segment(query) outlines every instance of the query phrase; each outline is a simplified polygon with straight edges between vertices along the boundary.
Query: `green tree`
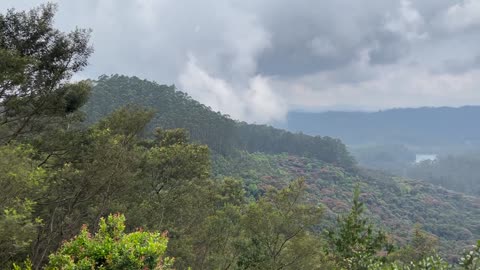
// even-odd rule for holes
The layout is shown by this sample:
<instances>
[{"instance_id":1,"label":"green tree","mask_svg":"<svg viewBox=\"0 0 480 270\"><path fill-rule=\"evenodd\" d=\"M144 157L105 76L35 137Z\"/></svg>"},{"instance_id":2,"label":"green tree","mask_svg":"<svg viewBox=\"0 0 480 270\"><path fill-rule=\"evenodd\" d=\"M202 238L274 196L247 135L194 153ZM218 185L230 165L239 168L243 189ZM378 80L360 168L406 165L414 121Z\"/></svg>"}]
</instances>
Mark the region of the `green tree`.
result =
<instances>
[{"instance_id":1,"label":"green tree","mask_svg":"<svg viewBox=\"0 0 480 270\"><path fill-rule=\"evenodd\" d=\"M418 262L436 253L435 249L436 249L438 243L438 239L434 236L426 232L421 229L420 225L415 225L413 231L412 236L408 244L400 249L394 252L390 256L390 258L406 263L414 262Z\"/></svg>"},{"instance_id":2,"label":"green tree","mask_svg":"<svg viewBox=\"0 0 480 270\"><path fill-rule=\"evenodd\" d=\"M245 236L243 232L242 219L246 205L247 199L244 192L241 181L231 178L225 178L215 182L214 202L213 207L214 211L210 212L202 224L199 224L198 229L194 235L193 244L195 252L195 257L194 261L191 265L193 269L235 269L236 263L240 254L238 247L245 242Z\"/></svg>"},{"instance_id":3,"label":"green tree","mask_svg":"<svg viewBox=\"0 0 480 270\"><path fill-rule=\"evenodd\" d=\"M48 192L37 200L38 205L37 212L46 225L39 231L33 246L31 257L36 269L45 262L48 254L57 249L62 240L71 238L78 231L82 224L92 224L94 229L100 218L109 213L125 210L127 202L135 203L133 200L138 184L143 150L137 146L138 134L142 131L137 127L148 123L149 111L123 108L109 116L91 128L84 130L78 130L73 133L58 131L64 135L56 137L57 141L51 147L59 147L57 153L42 161L42 168L48 171ZM129 113L130 121L123 121L121 116L125 114L126 109Z\"/></svg>"},{"instance_id":4,"label":"green tree","mask_svg":"<svg viewBox=\"0 0 480 270\"><path fill-rule=\"evenodd\" d=\"M255 203L250 204L243 219L243 225L248 242L242 247L242 252L237 265L242 269L318 269L321 255L318 246L319 242L314 232L314 228L321 220L322 208L305 204L305 183L302 178L291 183L288 187L281 190L271 190L266 196L261 198Z\"/></svg>"},{"instance_id":5,"label":"green tree","mask_svg":"<svg viewBox=\"0 0 480 270\"><path fill-rule=\"evenodd\" d=\"M93 51L89 44L89 31L80 29L75 30L69 33L63 33L53 27L53 19L57 6L53 4L47 4L27 12L16 12L13 8L0 16L0 145L25 135L48 129L52 122L59 121L67 115L73 113L86 102L90 89L90 85L84 82L76 83L68 83L71 76L86 66L88 58Z\"/></svg>"},{"instance_id":6,"label":"green tree","mask_svg":"<svg viewBox=\"0 0 480 270\"><path fill-rule=\"evenodd\" d=\"M11 261L22 260L28 254L29 248L36 236L37 227L41 226L41 220L35 216L34 209L36 203L35 201L38 197L43 195L43 192L46 188L46 182L47 172L42 168L37 167L35 162L32 158L34 151L31 146L10 144L11 145L0 146L0 184L1 188L0 205L0 263L7 266Z\"/></svg>"},{"instance_id":7,"label":"green tree","mask_svg":"<svg viewBox=\"0 0 480 270\"><path fill-rule=\"evenodd\" d=\"M125 216L118 214L109 216L100 220L98 232L92 235L85 225L81 230L80 234L71 240L63 244L59 250L49 256L49 262L45 269L49 270L66 269L109 269L113 270L128 269L168 269L173 261L168 258L164 258L168 240L163 234L156 232L145 232L140 230L130 233L125 233Z\"/></svg>"},{"instance_id":8,"label":"green tree","mask_svg":"<svg viewBox=\"0 0 480 270\"><path fill-rule=\"evenodd\" d=\"M407 264L389 263L385 263L377 261L375 262L372 261L365 269L372 270L449 270L453 269L451 265L443 259L437 255L433 255L426 257L421 260L417 262L411 262Z\"/></svg>"},{"instance_id":9,"label":"green tree","mask_svg":"<svg viewBox=\"0 0 480 270\"><path fill-rule=\"evenodd\" d=\"M357 186L354 191L351 211L348 215L339 217L335 229L328 230L326 233L328 244L327 253L332 257L339 267L350 270L356 270L367 269L369 264L380 258L376 255L386 246L386 236L382 231L375 232L373 225L363 216L364 210L364 205L360 200L360 191Z\"/></svg>"},{"instance_id":10,"label":"green tree","mask_svg":"<svg viewBox=\"0 0 480 270\"><path fill-rule=\"evenodd\" d=\"M480 239L475 247L474 245L471 250L465 251L463 255L460 260L460 265L461 265L463 269L470 270L476 270L480 269Z\"/></svg>"}]
</instances>

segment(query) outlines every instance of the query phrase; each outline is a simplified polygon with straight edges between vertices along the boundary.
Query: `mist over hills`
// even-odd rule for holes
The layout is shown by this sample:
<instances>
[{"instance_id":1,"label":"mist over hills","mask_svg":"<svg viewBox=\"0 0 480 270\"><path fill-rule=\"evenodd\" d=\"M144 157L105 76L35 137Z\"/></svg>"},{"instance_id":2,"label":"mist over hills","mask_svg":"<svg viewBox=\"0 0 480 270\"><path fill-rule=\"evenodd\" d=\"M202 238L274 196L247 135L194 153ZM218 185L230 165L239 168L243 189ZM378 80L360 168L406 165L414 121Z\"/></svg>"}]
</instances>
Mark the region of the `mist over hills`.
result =
<instances>
[{"instance_id":1,"label":"mist over hills","mask_svg":"<svg viewBox=\"0 0 480 270\"><path fill-rule=\"evenodd\" d=\"M394 109L375 112L322 112L318 113L300 112L288 113L286 127L289 130L313 135L320 134L339 138L347 144L351 145L380 144L403 144L422 149L436 148L454 145L456 146L475 145L480 144L480 126L474 124L480 114L480 106L466 106L458 108L444 107L431 107Z\"/></svg>"},{"instance_id":2,"label":"mist over hills","mask_svg":"<svg viewBox=\"0 0 480 270\"><path fill-rule=\"evenodd\" d=\"M288 120L284 127L292 131L299 131L314 135L320 134L339 138L349 146L349 150L361 166L384 171L395 174L433 183L455 191L476 195L480 195L480 162L478 158L480 151L480 127L474 124L480 115L480 106L465 106L456 108L450 107L429 107L396 109L374 112L346 112L334 111L317 113L301 112L293 112L288 115ZM418 160L422 156L428 156L435 160Z\"/></svg>"}]
</instances>

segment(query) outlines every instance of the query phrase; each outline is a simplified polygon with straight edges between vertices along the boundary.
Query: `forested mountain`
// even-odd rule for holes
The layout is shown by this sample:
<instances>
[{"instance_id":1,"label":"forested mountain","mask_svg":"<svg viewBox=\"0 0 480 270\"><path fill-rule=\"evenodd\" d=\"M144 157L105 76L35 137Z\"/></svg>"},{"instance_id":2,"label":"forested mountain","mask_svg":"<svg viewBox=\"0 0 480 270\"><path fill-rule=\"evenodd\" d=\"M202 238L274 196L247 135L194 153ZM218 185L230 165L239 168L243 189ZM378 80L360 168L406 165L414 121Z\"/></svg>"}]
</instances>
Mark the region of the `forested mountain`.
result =
<instances>
[{"instance_id":1,"label":"forested mountain","mask_svg":"<svg viewBox=\"0 0 480 270\"><path fill-rule=\"evenodd\" d=\"M395 109L376 112L326 112L320 113L294 112L288 113L287 128L292 131L302 131L310 135L322 134L342 139L345 143L354 145L369 144L402 144L432 147L446 145L468 145L480 143L480 127L473 124L480 113L480 106L468 106L457 108L442 107L436 108L421 108Z\"/></svg>"},{"instance_id":2,"label":"forested mountain","mask_svg":"<svg viewBox=\"0 0 480 270\"><path fill-rule=\"evenodd\" d=\"M194 100L183 92L179 91L173 86L161 85L134 77L129 77L118 75L100 77L94 84L90 98L83 110L87 113L87 123L94 123L121 106L130 105L142 106L153 110L156 114L146 130L151 132L155 127L170 128L184 128L188 130L192 139L198 142L206 144L216 153L227 154L237 150L245 150L251 152L258 151L268 153L287 153L312 157L347 168L353 168L354 160L349 154L345 146L340 140L329 137L311 136L299 133L293 133L264 125L254 125L236 121L219 112L215 112L208 107Z\"/></svg>"},{"instance_id":3,"label":"forested mountain","mask_svg":"<svg viewBox=\"0 0 480 270\"><path fill-rule=\"evenodd\" d=\"M0 16L0 205L0 269L112 269L181 269L270 270L325 269L354 270L442 270L453 269L478 270L480 266L480 234L480 199L453 192L425 183L358 168L340 140L292 133L269 127L237 122L211 110L171 87L123 76L103 76L97 81L71 82L70 78L84 67L92 50L89 44L89 31L79 29L66 34L52 26L56 5L48 4L27 12L11 10Z\"/></svg>"},{"instance_id":4,"label":"forested mountain","mask_svg":"<svg viewBox=\"0 0 480 270\"><path fill-rule=\"evenodd\" d=\"M425 230L441 239L442 251L449 255L457 254L466 245L474 239L480 238L480 228L476 222L480 217L480 200L422 183L373 171L354 170L350 172L353 164L344 161L349 155L340 141L326 137L313 137L302 134L296 134L266 126L249 124L235 121L197 102L184 93L176 90L174 86L166 86L132 77L113 75L99 78L92 90L91 98L83 109L87 114L88 121L92 123L118 108L127 105L143 106L153 109L155 113L146 132L151 132L154 127L187 129L194 140L208 145L213 151L213 175L219 178L233 176L244 180L247 194L256 197L260 196L272 187L279 189L286 187L291 180L300 177L306 178L308 198L312 203L324 205L331 217L347 209L347 203L356 184L360 184L372 216L400 242L406 243L413 227L417 223L421 224Z\"/></svg>"}]
</instances>

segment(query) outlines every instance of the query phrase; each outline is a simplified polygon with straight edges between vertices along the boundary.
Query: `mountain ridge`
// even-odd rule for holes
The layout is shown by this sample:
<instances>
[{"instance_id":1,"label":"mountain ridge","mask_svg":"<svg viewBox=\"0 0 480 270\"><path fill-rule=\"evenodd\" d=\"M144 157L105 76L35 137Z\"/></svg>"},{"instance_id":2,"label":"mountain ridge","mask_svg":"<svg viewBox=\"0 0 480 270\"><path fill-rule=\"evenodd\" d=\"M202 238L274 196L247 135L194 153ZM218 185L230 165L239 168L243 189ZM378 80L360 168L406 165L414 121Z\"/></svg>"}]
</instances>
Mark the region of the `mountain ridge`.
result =
<instances>
[{"instance_id":1,"label":"mountain ridge","mask_svg":"<svg viewBox=\"0 0 480 270\"><path fill-rule=\"evenodd\" d=\"M419 147L438 147L443 144L450 145L480 144L480 128L471 124L475 119L475 115L480 115L480 106L471 105L459 107L436 107L402 108L371 112L362 112L356 111L352 112L332 111L316 113L304 112L292 112L288 114L285 126L290 131L301 131L311 135L320 134L341 138L346 144L357 145L373 143L394 144L404 144ZM349 132L354 129L356 133Z\"/></svg>"}]
</instances>

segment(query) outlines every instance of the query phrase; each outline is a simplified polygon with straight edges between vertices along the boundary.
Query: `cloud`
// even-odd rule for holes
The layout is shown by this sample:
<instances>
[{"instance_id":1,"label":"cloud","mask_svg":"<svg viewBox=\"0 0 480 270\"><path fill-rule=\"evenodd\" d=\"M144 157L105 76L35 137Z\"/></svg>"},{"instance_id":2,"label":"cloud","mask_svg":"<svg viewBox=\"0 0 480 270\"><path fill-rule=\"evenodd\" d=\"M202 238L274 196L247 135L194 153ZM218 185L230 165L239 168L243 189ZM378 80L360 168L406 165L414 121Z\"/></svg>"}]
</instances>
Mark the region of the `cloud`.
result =
<instances>
[{"instance_id":1,"label":"cloud","mask_svg":"<svg viewBox=\"0 0 480 270\"><path fill-rule=\"evenodd\" d=\"M58 1L60 5L56 23L63 30L73 29L76 25L93 29L92 41L96 51L92 57L89 66L79 77L96 77L102 74L116 73L137 76L167 84L175 84L206 105L238 119L261 123L279 121L292 109L352 108L373 109L403 106L480 104L480 97L475 90L480 84L476 77L480 68L480 46L480 2L475 0L367 0L363 1L341 0L330 1L304 0L294 2L286 0L177 0L86 0L82 1ZM41 0L5 0L0 2L0 10L15 6L21 9L40 4Z\"/></svg>"},{"instance_id":2,"label":"cloud","mask_svg":"<svg viewBox=\"0 0 480 270\"><path fill-rule=\"evenodd\" d=\"M338 52L333 43L328 39L321 37L316 36L312 39L310 44L313 54L320 57L330 57L335 56Z\"/></svg>"},{"instance_id":3,"label":"cloud","mask_svg":"<svg viewBox=\"0 0 480 270\"><path fill-rule=\"evenodd\" d=\"M471 100L480 100L480 93L477 88L480 83L480 71L476 70L457 74L434 74L420 67L405 69L393 66L389 68L383 67L376 72L381 74L381 79L367 80L354 84L340 84L332 83L328 77L321 77L315 76L308 78L304 78L295 82L286 82L289 86L284 87L292 90L288 94L293 108L298 108L314 110L325 109L352 108L367 110L372 110L416 106L438 106L439 104L451 106L459 106L471 103ZM312 80L321 80L314 83L316 84L329 85L321 91L312 87Z\"/></svg>"},{"instance_id":4,"label":"cloud","mask_svg":"<svg viewBox=\"0 0 480 270\"><path fill-rule=\"evenodd\" d=\"M424 27L424 20L421 14L413 7L411 2L407 0L402 0L399 9L395 15L389 15L387 21L385 25L385 29L390 32L399 34L407 40L410 41L422 40L427 38L428 34L421 29Z\"/></svg>"},{"instance_id":5,"label":"cloud","mask_svg":"<svg viewBox=\"0 0 480 270\"><path fill-rule=\"evenodd\" d=\"M445 18L445 22L449 30L455 31L471 27L476 27L480 26L480 2L476 0L463 0L463 1L452 6L446 11Z\"/></svg>"},{"instance_id":6,"label":"cloud","mask_svg":"<svg viewBox=\"0 0 480 270\"><path fill-rule=\"evenodd\" d=\"M212 75L199 66L194 56L190 55L189 60L179 79L180 84L183 89L191 89L189 93L197 100L212 107L212 110L226 112L235 119L240 119L253 122L265 123L276 121L282 121L285 117L288 110L284 101L272 89L268 78L258 75L248 79L248 84L233 85L225 80Z\"/></svg>"}]
</instances>

